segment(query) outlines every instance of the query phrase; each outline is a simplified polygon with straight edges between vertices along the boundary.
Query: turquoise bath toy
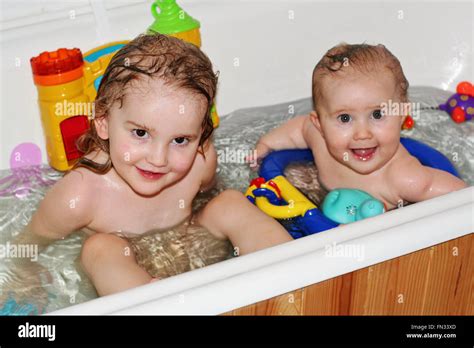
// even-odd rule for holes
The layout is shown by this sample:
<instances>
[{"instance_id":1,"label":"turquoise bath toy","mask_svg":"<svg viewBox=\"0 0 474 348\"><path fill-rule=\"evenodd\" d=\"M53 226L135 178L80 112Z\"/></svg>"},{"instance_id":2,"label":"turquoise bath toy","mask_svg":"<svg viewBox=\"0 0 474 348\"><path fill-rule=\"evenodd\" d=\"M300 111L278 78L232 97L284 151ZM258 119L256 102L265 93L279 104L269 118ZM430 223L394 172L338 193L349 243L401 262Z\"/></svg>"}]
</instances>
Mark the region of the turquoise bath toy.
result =
<instances>
[{"instance_id":1,"label":"turquoise bath toy","mask_svg":"<svg viewBox=\"0 0 474 348\"><path fill-rule=\"evenodd\" d=\"M322 205L323 214L328 218L342 224L346 224L381 214L385 211L383 203L373 197L364 191L353 189L346 189L345 188L332 190L326 197Z\"/></svg>"},{"instance_id":2,"label":"turquoise bath toy","mask_svg":"<svg viewBox=\"0 0 474 348\"><path fill-rule=\"evenodd\" d=\"M36 315L40 314L38 308L34 305L30 303L21 304L17 303L15 299L10 295L3 307L0 307L0 316L17 316Z\"/></svg>"}]
</instances>

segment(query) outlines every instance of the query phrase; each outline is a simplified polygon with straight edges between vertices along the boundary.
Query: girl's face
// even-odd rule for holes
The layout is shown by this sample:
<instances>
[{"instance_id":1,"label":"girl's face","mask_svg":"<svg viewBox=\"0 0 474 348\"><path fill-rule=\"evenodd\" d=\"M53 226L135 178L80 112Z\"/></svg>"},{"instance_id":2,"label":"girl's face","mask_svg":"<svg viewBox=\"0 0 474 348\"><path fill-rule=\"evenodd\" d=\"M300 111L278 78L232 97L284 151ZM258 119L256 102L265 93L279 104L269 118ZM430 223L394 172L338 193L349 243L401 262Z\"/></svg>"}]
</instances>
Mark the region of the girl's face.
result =
<instances>
[{"instance_id":1,"label":"girl's face","mask_svg":"<svg viewBox=\"0 0 474 348\"><path fill-rule=\"evenodd\" d=\"M387 71L380 71L366 75L356 72L349 72L349 75L336 78L325 78L324 83L323 96L318 108L319 114L312 112L312 120L324 138L329 152L340 163L361 174L369 174L383 167L395 154L400 143L400 132L403 119L400 115L388 115L382 107L383 103L400 103L400 98L397 91L395 80L391 73Z\"/></svg>"},{"instance_id":2,"label":"girl's face","mask_svg":"<svg viewBox=\"0 0 474 348\"><path fill-rule=\"evenodd\" d=\"M157 194L165 188L174 184L184 177L191 168L197 153L202 131L201 125L206 112L207 102L204 97L178 87L166 84L160 79L147 79L132 83L127 89L121 108L116 102L105 118L96 120L96 127L99 136L104 139L109 139L110 155L114 169L135 192L143 196L152 196Z\"/></svg>"}]
</instances>

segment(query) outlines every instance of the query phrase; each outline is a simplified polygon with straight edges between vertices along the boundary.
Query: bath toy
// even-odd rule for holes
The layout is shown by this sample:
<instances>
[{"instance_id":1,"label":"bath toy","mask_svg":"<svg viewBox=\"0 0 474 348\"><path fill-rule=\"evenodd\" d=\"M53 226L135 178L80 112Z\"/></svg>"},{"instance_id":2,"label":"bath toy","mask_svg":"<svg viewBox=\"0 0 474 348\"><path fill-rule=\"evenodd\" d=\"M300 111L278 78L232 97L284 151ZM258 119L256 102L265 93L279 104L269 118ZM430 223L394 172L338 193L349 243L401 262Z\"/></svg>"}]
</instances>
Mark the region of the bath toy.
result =
<instances>
[{"instance_id":1,"label":"bath toy","mask_svg":"<svg viewBox=\"0 0 474 348\"><path fill-rule=\"evenodd\" d=\"M298 238L327 230L338 226L340 222L334 221L326 216L307 198L286 179L283 174L286 167L290 163L315 161L310 149L306 150L284 150L271 152L263 160L259 172L260 177L252 180L245 194L248 199L268 215L280 220L294 239ZM454 167L448 159L438 151L414 139L401 138L400 141L410 154L416 157L423 165L446 171L458 177L459 175ZM354 204L361 208L357 219L372 216L383 208L367 196L359 196ZM348 197L341 197L341 201L335 203L343 207L341 214L346 213L344 202ZM367 205L361 206L364 197L368 200ZM331 218L336 215L330 213Z\"/></svg>"},{"instance_id":2,"label":"bath toy","mask_svg":"<svg viewBox=\"0 0 474 348\"><path fill-rule=\"evenodd\" d=\"M405 130L409 130L413 128L415 124L415 123L413 119L410 115L407 115L402 125L402 129Z\"/></svg>"},{"instance_id":3,"label":"bath toy","mask_svg":"<svg viewBox=\"0 0 474 348\"><path fill-rule=\"evenodd\" d=\"M260 177L251 181L250 185L245 194L248 199L268 215L279 220L293 219L292 223L285 225L288 231L295 239L336 227L339 224L324 216L320 210L285 178L283 174L284 169L289 163L296 162L307 162L313 160L312 154L310 150L284 150L271 153L264 158L259 173Z\"/></svg>"},{"instance_id":4,"label":"bath toy","mask_svg":"<svg viewBox=\"0 0 474 348\"><path fill-rule=\"evenodd\" d=\"M55 183L55 181L43 178L41 170L41 150L36 144L30 143L21 143L12 150L10 157L10 169L12 174L1 179L0 180L0 196L13 195L18 198L22 198L27 196L31 190L34 182L43 187L47 187ZM5 188L1 188L3 185L7 185Z\"/></svg>"},{"instance_id":5,"label":"bath toy","mask_svg":"<svg viewBox=\"0 0 474 348\"><path fill-rule=\"evenodd\" d=\"M39 313L38 307L30 303L18 304L10 293L9 297L3 306L4 307L0 307L0 315L20 316L33 315L38 315Z\"/></svg>"},{"instance_id":6,"label":"bath toy","mask_svg":"<svg viewBox=\"0 0 474 348\"><path fill-rule=\"evenodd\" d=\"M345 224L381 214L385 211L384 204L380 201L374 198L369 194L363 191L354 189L336 189L328 193L323 201L322 208L323 214L330 219L341 224Z\"/></svg>"},{"instance_id":7,"label":"bath toy","mask_svg":"<svg viewBox=\"0 0 474 348\"><path fill-rule=\"evenodd\" d=\"M461 123L473 119L474 115L474 87L470 82L465 81L458 84L456 89L456 93L449 97L445 104L441 104L438 106L440 110L446 111L456 123Z\"/></svg>"},{"instance_id":8,"label":"bath toy","mask_svg":"<svg viewBox=\"0 0 474 348\"><path fill-rule=\"evenodd\" d=\"M30 59L33 75L33 79L38 91L38 99L49 165L59 171L66 171L72 168L75 163L83 154L76 147L76 140L89 129L90 120L94 117L94 101L103 75L114 54L129 41L125 40L104 44L83 54L79 48L68 49L64 48L49 52L43 52L37 56ZM185 12L176 4L176 0L157 0L152 4L151 11L156 21L148 29L148 33L160 33L176 37L200 47L201 41L199 29L201 24ZM219 118L215 105L211 109L211 116L214 128L218 128Z\"/></svg>"},{"instance_id":9,"label":"bath toy","mask_svg":"<svg viewBox=\"0 0 474 348\"><path fill-rule=\"evenodd\" d=\"M176 0L156 0L151 6L151 10L152 14L155 19L154 23L149 27L147 33L160 33L176 37L200 47L201 47L200 22L193 18L182 9L176 2ZM159 13L157 10L158 7Z\"/></svg>"}]
</instances>

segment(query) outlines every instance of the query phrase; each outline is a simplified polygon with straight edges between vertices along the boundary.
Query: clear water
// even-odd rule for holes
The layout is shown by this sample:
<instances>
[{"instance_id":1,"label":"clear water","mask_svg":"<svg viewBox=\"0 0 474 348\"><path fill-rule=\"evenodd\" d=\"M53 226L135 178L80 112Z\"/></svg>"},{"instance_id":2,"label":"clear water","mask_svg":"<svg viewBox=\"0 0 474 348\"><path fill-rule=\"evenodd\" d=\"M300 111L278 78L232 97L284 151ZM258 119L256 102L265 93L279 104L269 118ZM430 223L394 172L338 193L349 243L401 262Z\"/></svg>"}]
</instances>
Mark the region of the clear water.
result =
<instances>
[{"instance_id":1,"label":"clear water","mask_svg":"<svg viewBox=\"0 0 474 348\"><path fill-rule=\"evenodd\" d=\"M48 312L86 301L97 296L93 287L81 270L77 260L86 234L78 231L67 238L56 242L40 254L38 261L48 271L43 274L41 287L19 288L15 286L17 277L11 269L10 259L0 259L0 314L16 313L21 314L36 313L32 308L40 307L40 311ZM296 115L307 113L311 110L311 100L307 98L301 100L277 105L254 108L242 109L221 117L221 124L215 135L215 143L219 158L219 166L218 170L221 180L218 191L225 187L232 188L242 191L246 189L250 179L257 176L242 159L249 154L259 137L271 129ZM416 122L415 128L410 131L404 131L402 135L419 140L439 150L452 160L464 180L470 185L474 185L474 121L456 125L444 112L434 110L422 111ZM49 187L42 184L34 172L22 174L31 176L27 188L9 171L1 171L0 180L9 177L6 183L0 185L0 191L10 187L10 192L0 196L0 244L4 245L15 237L28 223L39 202L43 198ZM428 87L415 87L410 90L410 98L412 102L419 102L423 106L436 106L446 100L452 93ZM63 175L47 167L41 167L39 177L57 181Z\"/></svg>"}]
</instances>

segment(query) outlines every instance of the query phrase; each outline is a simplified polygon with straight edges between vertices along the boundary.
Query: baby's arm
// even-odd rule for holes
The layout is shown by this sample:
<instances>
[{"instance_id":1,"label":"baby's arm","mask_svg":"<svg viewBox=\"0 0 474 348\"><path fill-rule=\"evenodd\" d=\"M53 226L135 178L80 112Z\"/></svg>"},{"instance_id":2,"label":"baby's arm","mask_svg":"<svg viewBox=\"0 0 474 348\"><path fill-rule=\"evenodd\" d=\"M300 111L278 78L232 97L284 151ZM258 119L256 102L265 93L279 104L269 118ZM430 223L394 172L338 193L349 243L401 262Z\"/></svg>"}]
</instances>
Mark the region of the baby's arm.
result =
<instances>
[{"instance_id":1,"label":"baby's arm","mask_svg":"<svg viewBox=\"0 0 474 348\"><path fill-rule=\"evenodd\" d=\"M258 158L262 158L266 156L266 154L272 150L289 149L295 148L304 149L309 147L305 138L306 128L312 125L308 115L303 115L301 116L297 116L279 127L272 130L268 133L261 137L257 144L256 149Z\"/></svg>"},{"instance_id":2,"label":"baby's arm","mask_svg":"<svg viewBox=\"0 0 474 348\"><path fill-rule=\"evenodd\" d=\"M411 161L403 167L393 171L391 175L393 176L396 189L400 192L401 198L409 202L417 202L443 195L447 193L465 188L467 185L460 179L444 171L424 166L415 161Z\"/></svg>"}]
</instances>

